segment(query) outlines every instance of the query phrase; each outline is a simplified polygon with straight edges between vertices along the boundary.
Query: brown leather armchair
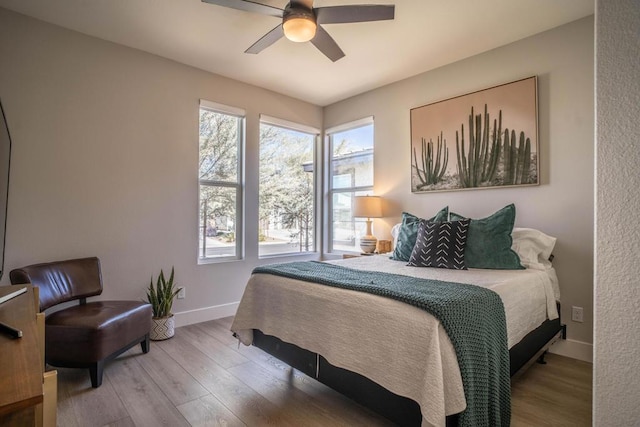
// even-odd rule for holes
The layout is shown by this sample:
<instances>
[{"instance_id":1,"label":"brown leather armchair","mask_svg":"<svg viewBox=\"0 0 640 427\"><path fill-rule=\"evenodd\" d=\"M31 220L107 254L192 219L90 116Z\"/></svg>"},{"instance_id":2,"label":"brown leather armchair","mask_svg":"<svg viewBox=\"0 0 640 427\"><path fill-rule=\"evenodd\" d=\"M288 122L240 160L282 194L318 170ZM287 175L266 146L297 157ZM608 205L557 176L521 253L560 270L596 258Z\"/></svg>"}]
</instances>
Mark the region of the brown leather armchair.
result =
<instances>
[{"instance_id":1,"label":"brown leather armchair","mask_svg":"<svg viewBox=\"0 0 640 427\"><path fill-rule=\"evenodd\" d=\"M116 357L140 342L143 353L149 352L149 336L152 314L151 306L147 303L134 301L99 301L87 303L86 298L101 294L103 289L99 258L93 257L32 265L12 270L9 275L13 285L30 283L39 288L40 311L44 311L58 304L79 299L79 305L75 305L47 314L45 322L45 358L47 363L55 367L89 368L92 387L96 388L101 385L105 362Z\"/></svg>"}]
</instances>

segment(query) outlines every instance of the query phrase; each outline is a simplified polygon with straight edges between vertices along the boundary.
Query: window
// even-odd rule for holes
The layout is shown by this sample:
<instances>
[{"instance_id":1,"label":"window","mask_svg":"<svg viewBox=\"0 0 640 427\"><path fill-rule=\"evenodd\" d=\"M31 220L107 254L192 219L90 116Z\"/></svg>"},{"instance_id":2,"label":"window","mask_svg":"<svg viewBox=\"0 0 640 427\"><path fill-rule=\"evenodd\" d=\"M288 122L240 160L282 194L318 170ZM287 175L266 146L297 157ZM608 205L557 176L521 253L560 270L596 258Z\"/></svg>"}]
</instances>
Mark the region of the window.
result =
<instances>
[{"instance_id":1,"label":"window","mask_svg":"<svg viewBox=\"0 0 640 427\"><path fill-rule=\"evenodd\" d=\"M259 198L259 256L264 256L313 252L316 246L315 211L316 188L315 184L316 162L316 143L319 131L314 129L270 117L262 116L260 129Z\"/></svg>"},{"instance_id":2,"label":"window","mask_svg":"<svg viewBox=\"0 0 640 427\"><path fill-rule=\"evenodd\" d=\"M242 258L242 187L241 176L243 137L244 111L204 101L200 102L199 137L199 238L198 251L200 260Z\"/></svg>"},{"instance_id":3,"label":"window","mask_svg":"<svg viewBox=\"0 0 640 427\"><path fill-rule=\"evenodd\" d=\"M338 251L359 251L359 237L365 235L366 224L364 219L356 219L352 218L353 197L363 195L371 194L373 190L373 157L374 153L373 136L373 118L368 118L327 130L330 156L329 167L330 172L329 181L329 199L330 203L329 220L331 227L329 231L329 252Z\"/></svg>"}]
</instances>

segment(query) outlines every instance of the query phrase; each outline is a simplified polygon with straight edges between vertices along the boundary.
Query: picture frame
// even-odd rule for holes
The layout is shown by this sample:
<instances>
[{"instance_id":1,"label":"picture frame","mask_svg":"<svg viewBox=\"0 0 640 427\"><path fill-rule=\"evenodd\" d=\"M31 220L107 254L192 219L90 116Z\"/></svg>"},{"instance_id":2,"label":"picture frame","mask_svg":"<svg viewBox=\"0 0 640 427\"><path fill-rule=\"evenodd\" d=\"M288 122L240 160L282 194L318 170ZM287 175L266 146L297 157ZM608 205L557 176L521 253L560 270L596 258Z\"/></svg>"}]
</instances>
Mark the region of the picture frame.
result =
<instances>
[{"instance_id":1,"label":"picture frame","mask_svg":"<svg viewBox=\"0 0 640 427\"><path fill-rule=\"evenodd\" d=\"M411 142L411 189L413 193L494 188L499 187L534 186L539 184L539 154L537 99L537 75L485 89L410 109Z\"/></svg>"}]
</instances>

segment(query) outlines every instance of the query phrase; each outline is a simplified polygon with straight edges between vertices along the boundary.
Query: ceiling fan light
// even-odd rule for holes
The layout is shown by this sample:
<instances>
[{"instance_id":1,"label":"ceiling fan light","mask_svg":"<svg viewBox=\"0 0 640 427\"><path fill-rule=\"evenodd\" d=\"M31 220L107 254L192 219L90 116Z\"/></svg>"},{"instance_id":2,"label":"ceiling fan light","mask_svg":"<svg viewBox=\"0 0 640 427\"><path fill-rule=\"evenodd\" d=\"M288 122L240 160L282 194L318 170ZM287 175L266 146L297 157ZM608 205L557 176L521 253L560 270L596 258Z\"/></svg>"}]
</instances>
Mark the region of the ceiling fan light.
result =
<instances>
[{"instance_id":1,"label":"ceiling fan light","mask_svg":"<svg viewBox=\"0 0 640 427\"><path fill-rule=\"evenodd\" d=\"M288 39L295 42L307 42L314 38L316 31L316 23L312 20L306 17L292 17L283 21L283 30L286 37Z\"/></svg>"}]
</instances>

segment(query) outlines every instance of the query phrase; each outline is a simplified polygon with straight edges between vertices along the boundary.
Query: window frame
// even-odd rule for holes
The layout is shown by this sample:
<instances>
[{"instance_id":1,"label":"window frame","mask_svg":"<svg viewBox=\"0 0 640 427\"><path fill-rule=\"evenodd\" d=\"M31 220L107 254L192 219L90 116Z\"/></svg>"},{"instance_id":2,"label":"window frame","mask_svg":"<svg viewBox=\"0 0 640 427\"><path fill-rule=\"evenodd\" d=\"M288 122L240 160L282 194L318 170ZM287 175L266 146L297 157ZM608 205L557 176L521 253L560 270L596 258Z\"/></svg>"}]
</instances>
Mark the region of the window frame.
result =
<instances>
[{"instance_id":1,"label":"window frame","mask_svg":"<svg viewBox=\"0 0 640 427\"><path fill-rule=\"evenodd\" d=\"M244 173L246 133L246 114L245 110L239 108L200 99L198 111L198 126L200 126L200 111L204 109L209 111L234 117L238 120L237 139L236 143L237 147L237 155L236 182L229 181L207 180L200 178L200 133L198 132L198 202L197 216L198 217L196 229L200 230L201 200L201 190L202 186L226 188L236 188L235 217L235 255L226 255L211 257L201 256L200 239L201 235L198 231L197 243L198 241L197 254L198 264L205 264L235 261L244 259L244 229L245 223L244 200Z\"/></svg>"},{"instance_id":2,"label":"window frame","mask_svg":"<svg viewBox=\"0 0 640 427\"><path fill-rule=\"evenodd\" d=\"M372 194L374 190L375 174L375 133L374 116L369 116L325 129L325 162L327 171L325 180L326 190L326 220L325 222L327 229L325 233L327 241L324 246L325 253L334 255L347 254L361 251L356 245L355 251L337 250L334 249L334 235L333 224L334 220L333 216L334 208L333 204L334 194L341 193L355 193L368 194ZM361 186L345 187L334 189L333 186L334 171L333 164L333 152L334 146L333 135L342 132L366 126L373 125L373 138L372 145L373 149L372 158L372 168L373 172L372 183L370 186Z\"/></svg>"},{"instance_id":3,"label":"window frame","mask_svg":"<svg viewBox=\"0 0 640 427\"><path fill-rule=\"evenodd\" d=\"M317 128L264 114L260 114L259 121L260 128L263 124L308 134L313 135L313 157L314 167L313 178L314 194L313 198L314 202L313 209L314 216L313 221L313 249L305 252L288 252L276 254L260 255L260 242L257 242L258 248L258 259L265 259L283 257L302 257L312 255L317 255L321 247L322 225L322 213L319 208L322 195L321 176L322 170L320 138L321 134L321 130ZM261 141L259 137L258 146L260 147ZM258 194L260 191L260 184L258 184ZM260 208L258 201L258 211ZM260 159L258 162L260 166Z\"/></svg>"}]
</instances>

